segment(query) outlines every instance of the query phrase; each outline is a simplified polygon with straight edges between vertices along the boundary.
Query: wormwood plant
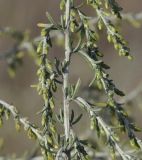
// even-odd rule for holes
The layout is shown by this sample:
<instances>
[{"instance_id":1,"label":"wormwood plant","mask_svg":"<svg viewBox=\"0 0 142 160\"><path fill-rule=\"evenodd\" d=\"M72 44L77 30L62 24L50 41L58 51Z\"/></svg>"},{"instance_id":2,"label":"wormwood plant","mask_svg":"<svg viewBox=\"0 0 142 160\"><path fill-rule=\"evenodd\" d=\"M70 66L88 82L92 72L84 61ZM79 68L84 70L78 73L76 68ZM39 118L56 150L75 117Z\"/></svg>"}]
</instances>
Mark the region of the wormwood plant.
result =
<instances>
[{"instance_id":1,"label":"wormwood plant","mask_svg":"<svg viewBox=\"0 0 142 160\"><path fill-rule=\"evenodd\" d=\"M22 125L27 132L29 137L37 139L42 155L45 160L85 160L101 158L104 159L112 159L135 160L142 159L140 155L142 147L142 142L134 133L141 130L131 121L122 104L116 101L115 95L124 96L124 93L117 88L112 80L106 70L110 67L102 61L103 56L98 46L99 30L105 29L108 41L114 46L120 56L124 56L131 60L130 50L125 40L115 25L117 21L121 21L122 17L134 25L139 27L141 18L141 14L134 15L130 14L121 14L120 12L122 9L115 0L84 0L78 6L74 0L60 0L60 7L62 14L60 17L60 22L55 22L48 12L47 15L49 22L48 24L39 23L38 25L41 29L41 36L33 40L27 37L27 33L23 33L7 28L1 30L1 35L9 35L18 41L12 50L7 51L4 55L1 55L1 59L5 58L8 63L10 75L13 75L17 66L21 63L24 51L31 53L38 66L37 74L38 78L38 84L32 86L37 88L38 93L43 97L43 105L39 113L41 116L41 125L39 128L34 124L30 123L27 119L22 117L14 106L0 100L0 124L2 125L4 116L8 119L11 113L14 118L17 130L20 130ZM70 84L69 80L70 72L69 68L72 61L72 57L78 55L86 60L92 70L93 78L88 86L104 91L106 98L106 102L89 101L88 97L84 98L77 95L81 82L81 78L74 84ZM84 116L81 114L76 117L74 111L69 109L71 103L75 104L79 107L87 112L90 120L90 129L97 133L98 137L96 141L96 145L91 144L88 140L82 140L75 132L73 128L81 119ZM54 44L52 44L53 40L59 36L63 37L64 49L64 58L62 62L60 59L55 58L54 63L49 59L50 49ZM54 96L60 86L62 87L63 99L59 114L56 114L54 110L57 104L59 107L60 102L55 102ZM95 17L91 17L87 15L82 8L87 6L93 8ZM121 142L123 139L121 135L123 131L126 134L131 145L122 146ZM64 127L64 133L62 134L58 132L57 125L59 123ZM100 149L97 145L103 141L104 146ZM106 115L109 111L110 116ZM98 155L101 150L102 154ZM103 153L103 152L108 153L108 155ZM34 54L36 49L38 51ZM106 145L105 149L102 148ZM105 115L107 118L106 122Z\"/></svg>"}]
</instances>

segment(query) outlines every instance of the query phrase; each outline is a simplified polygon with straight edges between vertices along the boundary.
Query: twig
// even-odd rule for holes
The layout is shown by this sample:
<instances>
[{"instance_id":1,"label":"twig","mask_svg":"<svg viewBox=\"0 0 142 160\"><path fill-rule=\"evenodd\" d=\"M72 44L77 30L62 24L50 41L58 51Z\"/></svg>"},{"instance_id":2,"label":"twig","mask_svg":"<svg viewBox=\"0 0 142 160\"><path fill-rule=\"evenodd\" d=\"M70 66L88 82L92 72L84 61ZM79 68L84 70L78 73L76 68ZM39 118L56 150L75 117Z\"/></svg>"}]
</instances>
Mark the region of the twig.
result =
<instances>
[{"instance_id":1,"label":"twig","mask_svg":"<svg viewBox=\"0 0 142 160\"><path fill-rule=\"evenodd\" d=\"M106 134L108 140L111 140L111 144L112 142L116 150L119 154L124 160L130 159L131 160L135 160L132 158L134 158L133 156L128 154L122 150L118 144L116 139L113 137L115 137L114 133L111 128L107 125L103 119L99 116L97 114L94 110L91 105L82 98L81 97L77 97L74 101L78 104L84 107L84 109L88 112L91 117L94 116L95 116L95 117L97 120L100 126L102 127Z\"/></svg>"},{"instance_id":2,"label":"twig","mask_svg":"<svg viewBox=\"0 0 142 160\"><path fill-rule=\"evenodd\" d=\"M2 100L0 100L0 104L4 106L3 107L9 110L13 116L14 118L18 118L18 119L21 123L21 125L22 123L25 129L26 129L30 128L32 131L36 136L40 142L41 143L45 143L45 139L43 135L42 137L42 134L40 130L32 126L34 125L32 124L24 117L20 117L20 116L17 110L14 106L9 104L6 102Z\"/></svg>"}]
</instances>

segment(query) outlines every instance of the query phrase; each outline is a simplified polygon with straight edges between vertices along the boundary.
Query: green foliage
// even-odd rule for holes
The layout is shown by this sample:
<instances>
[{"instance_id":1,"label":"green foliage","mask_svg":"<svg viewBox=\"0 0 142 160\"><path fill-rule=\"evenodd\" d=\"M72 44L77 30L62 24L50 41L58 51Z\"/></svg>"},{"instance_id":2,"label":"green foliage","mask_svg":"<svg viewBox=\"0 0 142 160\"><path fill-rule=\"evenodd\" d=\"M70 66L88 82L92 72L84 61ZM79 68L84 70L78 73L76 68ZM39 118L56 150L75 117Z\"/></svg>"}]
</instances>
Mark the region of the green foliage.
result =
<instances>
[{"instance_id":1,"label":"green foliage","mask_svg":"<svg viewBox=\"0 0 142 160\"><path fill-rule=\"evenodd\" d=\"M35 40L30 40L25 33L21 33L10 29L1 30L1 35L8 35L17 40L16 46L14 50L10 51L4 56L8 63L11 74L15 73L16 67L21 63L22 59L21 52L26 49L29 54L32 55L38 67L37 73L38 79L38 84L34 85L42 98L44 105L39 113L41 117L41 127L38 127L31 123L26 119L21 117L15 107L1 100L0 101L0 127L3 123L3 118L8 119L11 113L13 115L16 128L19 132L23 124L29 138L36 139L39 143L42 155L45 160L57 160L64 159L79 160L77 159L88 160L97 158L96 154L99 150L103 151L103 148L94 147L88 140L82 140L74 133L73 126L80 122L80 121L84 114L76 115L74 110L70 111L70 103L73 102L75 103L88 113L90 120L90 129L94 131L98 136L97 142L101 144L103 139L108 150L109 148L111 159L118 159L119 156L124 160L130 160L139 159L138 154L142 148L141 142L135 134L135 132L142 131L130 119L123 107L123 104L116 102L115 95L122 96L126 95L120 90L117 87L107 72L110 67L103 62L103 56L98 46L99 30L105 29L106 30L108 42L112 43L120 56L125 56L131 60L130 50L125 40L117 28L115 21L119 21L123 18L136 26L139 26L141 20L138 15L126 14L119 13L122 9L115 0L87 0L76 7L74 0L61 0L60 5L62 12L60 23L55 22L49 13L47 13L49 24L38 23L38 25L41 29L41 36ZM107 100L104 102L89 101L89 98L83 98L78 96L81 83L80 79L74 84L69 84L69 67L72 60L71 57L77 55L83 57L91 68L94 76L89 85L90 88L95 86L95 89L98 89L104 92ZM53 40L59 36L60 33L64 37L63 40L65 52L65 57L63 61L56 58L53 63L49 58L50 49L55 45ZM59 115L54 112L55 104L54 94L59 90L59 86L62 86L63 94L63 100ZM127 152L121 145L121 136L122 132L126 133L132 149L135 150L131 153ZM87 6L93 8L97 18L87 16L85 12L81 8ZM58 122L64 127L64 133L62 134L58 132L57 127ZM109 112L111 116L107 117L108 121L105 121L104 117ZM57 34L56 37L52 37L56 30ZM87 151L93 151L92 155ZM107 156L103 158L107 160ZM75 38L79 41L74 41ZM39 43L37 45L37 39Z\"/></svg>"}]
</instances>

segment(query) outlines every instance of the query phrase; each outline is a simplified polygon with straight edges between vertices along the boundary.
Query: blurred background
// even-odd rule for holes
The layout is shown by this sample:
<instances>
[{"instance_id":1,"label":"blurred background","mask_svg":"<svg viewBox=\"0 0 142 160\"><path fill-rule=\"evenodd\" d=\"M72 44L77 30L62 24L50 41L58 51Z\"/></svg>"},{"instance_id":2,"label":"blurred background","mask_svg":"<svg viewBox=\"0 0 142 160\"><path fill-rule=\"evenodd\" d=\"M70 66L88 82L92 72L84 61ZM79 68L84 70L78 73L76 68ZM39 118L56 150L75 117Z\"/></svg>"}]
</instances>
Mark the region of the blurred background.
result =
<instances>
[{"instance_id":1,"label":"blurred background","mask_svg":"<svg viewBox=\"0 0 142 160\"><path fill-rule=\"evenodd\" d=\"M112 45L108 44L106 40L105 35L101 35L102 38L100 43L101 49L104 55L104 62L112 67L109 71L111 77L114 81L117 86L127 94L131 93L134 89L141 86L142 80L142 27L137 29L133 27L127 23L123 23L121 31L128 42L131 49L131 53L134 57L134 61L129 61L124 57L119 57L114 50ZM35 89L31 88L30 85L37 83L36 68L32 58L29 58L29 56L25 56L24 59L23 66L18 68L17 73L15 78L10 78L7 72L7 66L5 61L0 61L0 98L6 101L15 105L19 110L22 115L28 117L32 121L38 121L38 117L36 114L42 106L42 100L38 95ZM39 35L40 31L36 24L40 22L46 23L47 19L44 12L49 11L55 20L59 20L59 10L58 6L59 0L36 0L32 1L28 0L20 1L22 0L0 0L0 28L9 26L21 31L29 30L31 37L35 37ZM31 148L34 144L32 140L31 141L27 140L27 136L23 132L19 134L15 130L12 118L8 121L6 121L4 126L0 130L0 138L4 136L4 146L2 150L0 150L0 155L8 154L10 155L15 153L19 155L23 154L27 150ZM77 57L73 57L73 61L71 65L71 72L70 81L75 83L79 76L81 77L83 86L87 85L90 81L92 77L91 72L86 64ZM131 1L125 0L119 0L120 5L124 8L123 12L130 12L135 13L142 12L142 1L140 0ZM142 127L141 122L142 118L140 110L142 110L141 101L141 97L140 93L136 101L140 103L135 103L132 108L133 116L140 127ZM14 42L8 38L0 38L0 54L11 48ZM58 48L53 48L51 54L51 58L58 57L63 57L64 53ZM84 135L86 129L82 127L77 130L81 130ZM58 96L63 96L60 92Z\"/></svg>"}]
</instances>

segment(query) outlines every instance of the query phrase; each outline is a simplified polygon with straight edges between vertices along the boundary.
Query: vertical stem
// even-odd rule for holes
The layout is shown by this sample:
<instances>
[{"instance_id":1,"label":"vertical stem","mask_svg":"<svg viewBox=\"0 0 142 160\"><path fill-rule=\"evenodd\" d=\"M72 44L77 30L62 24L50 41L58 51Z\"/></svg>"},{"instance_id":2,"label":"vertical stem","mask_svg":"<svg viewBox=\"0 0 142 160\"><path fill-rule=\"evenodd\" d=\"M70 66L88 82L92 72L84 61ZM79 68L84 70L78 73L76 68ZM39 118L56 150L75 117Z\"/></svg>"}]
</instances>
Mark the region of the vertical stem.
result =
<instances>
[{"instance_id":1,"label":"vertical stem","mask_svg":"<svg viewBox=\"0 0 142 160\"><path fill-rule=\"evenodd\" d=\"M69 79L69 67L71 51L71 47L70 32L70 14L71 4L71 0L67 0L66 2L66 6L65 13L66 21L65 25L66 23L65 34L65 60L64 58L65 62L65 66L63 76L63 92L64 114L64 125L65 133L66 141L69 138L70 132L69 114L69 99L68 95Z\"/></svg>"}]
</instances>

